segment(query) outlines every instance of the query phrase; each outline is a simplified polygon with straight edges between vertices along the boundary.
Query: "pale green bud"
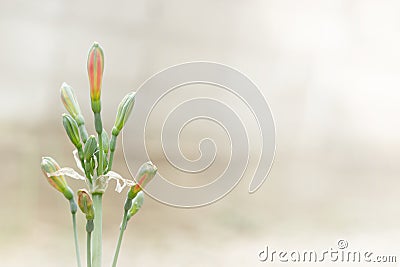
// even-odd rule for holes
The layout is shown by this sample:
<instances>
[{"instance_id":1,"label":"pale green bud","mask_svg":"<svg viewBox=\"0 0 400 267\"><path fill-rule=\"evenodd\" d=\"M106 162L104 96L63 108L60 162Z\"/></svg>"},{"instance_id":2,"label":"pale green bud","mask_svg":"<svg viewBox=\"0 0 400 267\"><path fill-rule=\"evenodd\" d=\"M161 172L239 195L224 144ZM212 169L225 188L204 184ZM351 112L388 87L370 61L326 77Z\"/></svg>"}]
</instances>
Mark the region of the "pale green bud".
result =
<instances>
[{"instance_id":1,"label":"pale green bud","mask_svg":"<svg viewBox=\"0 0 400 267\"><path fill-rule=\"evenodd\" d=\"M71 86L64 82L62 85L60 90L61 94L61 98L64 105L64 106L69 113L76 121L78 125L84 124L84 119L82 115L81 116L81 111L78 103L74 94L74 92Z\"/></svg>"},{"instance_id":2,"label":"pale green bud","mask_svg":"<svg viewBox=\"0 0 400 267\"><path fill-rule=\"evenodd\" d=\"M108 154L109 148L109 138L107 132L103 129L102 133L101 134L102 141L103 151L106 154Z\"/></svg>"},{"instance_id":3,"label":"pale green bud","mask_svg":"<svg viewBox=\"0 0 400 267\"><path fill-rule=\"evenodd\" d=\"M63 125L69 138L76 148L81 148L82 146L81 142L80 141L79 129L77 124L73 117L67 114L63 114L62 117L63 121Z\"/></svg>"},{"instance_id":4,"label":"pale green bud","mask_svg":"<svg viewBox=\"0 0 400 267\"><path fill-rule=\"evenodd\" d=\"M132 93L127 94L120 103L118 107L116 118L113 129L113 135L118 135L120 131L121 131L130 115L135 102L135 92L130 92Z\"/></svg>"},{"instance_id":5,"label":"pale green bud","mask_svg":"<svg viewBox=\"0 0 400 267\"><path fill-rule=\"evenodd\" d=\"M139 211L143 204L144 200L144 194L141 190L140 192L138 192L136 196L133 200L133 202L132 206L128 212L127 220L128 218L128 221L132 217Z\"/></svg>"}]
</instances>

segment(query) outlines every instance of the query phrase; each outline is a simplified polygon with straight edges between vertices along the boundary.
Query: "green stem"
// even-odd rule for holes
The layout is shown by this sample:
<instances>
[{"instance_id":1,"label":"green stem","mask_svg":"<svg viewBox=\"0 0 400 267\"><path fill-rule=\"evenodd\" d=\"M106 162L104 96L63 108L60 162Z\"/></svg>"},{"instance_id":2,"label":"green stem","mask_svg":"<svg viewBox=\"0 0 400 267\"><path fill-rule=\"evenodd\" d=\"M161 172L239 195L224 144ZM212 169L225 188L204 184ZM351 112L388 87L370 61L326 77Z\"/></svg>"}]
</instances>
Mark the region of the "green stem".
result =
<instances>
[{"instance_id":1,"label":"green stem","mask_svg":"<svg viewBox=\"0 0 400 267\"><path fill-rule=\"evenodd\" d=\"M87 232L87 267L91 267L91 232Z\"/></svg>"},{"instance_id":2,"label":"green stem","mask_svg":"<svg viewBox=\"0 0 400 267\"><path fill-rule=\"evenodd\" d=\"M76 256L77 263L78 267L81 267L80 255L79 250L78 239L77 235L76 222L76 213L72 212L73 227L74 235L75 244Z\"/></svg>"},{"instance_id":3,"label":"green stem","mask_svg":"<svg viewBox=\"0 0 400 267\"><path fill-rule=\"evenodd\" d=\"M122 242L123 235L126 228L127 222L127 217L128 211L125 210L124 213L122 224L121 224L119 236L115 253L113 261L112 267L116 267L117 262L120 249Z\"/></svg>"},{"instance_id":4,"label":"green stem","mask_svg":"<svg viewBox=\"0 0 400 267\"><path fill-rule=\"evenodd\" d=\"M93 219L87 219L86 227L87 235L87 267L91 267L92 266L91 251L91 234L94 228L94 226Z\"/></svg>"},{"instance_id":5,"label":"green stem","mask_svg":"<svg viewBox=\"0 0 400 267\"><path fill-rule=\"evenodd\" d=\"M98 140L99 148L98 170L97 172L98 176L102 175L104 170L103 169L103 148L102 139L101 135L103 130L102 126L102 122L100 112L96 112L95 114L94 112L95 124L95 129L98 136Z\"/></svg>"},{"instance_id":6,"label":"green stem","mask_svg":"<svg viewBox=\"0 0 400 267\"><path fill-rule=\"evenodd\" d=\"M110 172L112 167L114 155L114 151L111 151L110 154L109 162L108 164L107 173L109 170Z\"/></svg>"},{"instance_id":7,"label":"green stem","mask_svg":"<svg viewBox=\"0 0 400 267\"><path fill-rule=\"evenodd\" d=\"M93 248L92 261L93 267L101 267L102 253L102 194L98 193L92 194L93 200L95 214L94 221L93 244Z\"/></svg>"},{"instance_id":8,"label":"green stem","mask_svg":"<svg viewBox=\"0 0 400 267\"><path fill-rule=\"evenodd\" d=\"M102 175L103 173L103 147L101 133L99 135L98 133L99 150L99 160L98 165L99 163L98 170L98 176Z\"/></svg>"},{"instance_id":9,"label":"green stem","mask_svg":"<svg viewBox=\"0 0 400 267\"><path fill-rule=\"evenodd\" d=\"M79 157L81 162L82 167L84 170L86 178L89 180L90 184L92 184L92 179L89 172L88 171L85 165L84 157L83 153L84 154L82 147L78 148L77 147Z\"/></svg>"},{"instance_id":10,"label":"green stem","mask_svg":"<svg viewBox=\"0 0 400 267\"><path fill-rule=\"evenodd\" d=\"M117 135L113 134L112 135L110 143L110 156L109 160L108 167L107 171L110 171L112 167L114 155L115 150L116 146Z\"/></svg>"}]
</instances>

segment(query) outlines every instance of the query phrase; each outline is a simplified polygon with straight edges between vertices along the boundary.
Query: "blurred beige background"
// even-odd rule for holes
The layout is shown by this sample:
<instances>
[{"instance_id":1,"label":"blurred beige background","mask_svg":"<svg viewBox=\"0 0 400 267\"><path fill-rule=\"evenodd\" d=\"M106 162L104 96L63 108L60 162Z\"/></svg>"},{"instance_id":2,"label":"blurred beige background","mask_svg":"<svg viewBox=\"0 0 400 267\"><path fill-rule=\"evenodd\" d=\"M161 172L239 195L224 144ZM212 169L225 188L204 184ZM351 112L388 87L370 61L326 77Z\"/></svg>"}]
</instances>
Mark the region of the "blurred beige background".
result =
<instances>
[{"instance_id":1,"label":"blurred beige background","mask_svg":"<svg viewBox=\"0 0 400 267\"><path fill-rule=\"evenodd\" d=\"M138 88L145 79L166 67L186 61L205 60L223 63L241 70L257 84L267 99L274 114L277 130L277 151L274 165L266 183L254 195L248 195L246 190L251 177L246 177L232 193L213 205L197 209L174 209L147 198L142 211L128 228L120 256L120 266L285 266L291 264L259 263L257 253L267 245L275 249L324 250L335 247L338 239L346 239L353 250L367 249L378 254L399 256L400 224L400 151L400 1L342 0L192 1L50 1L0 1L0 145L1 149L0 236L0 266L12 267L33 266L75 266L70 217L67 204L45 181L39 166L41 156L50 155L66 166L73 166L72 147L66 138L60 119L63 109L59 99L59 87L64 80L74 87L89 126L92 131L88 87L85 65L87 51L95 39L102 44L106 55L106 66L103 95L103 117L106 128L111 129L116 108L121 98L130 90ZM124 196L109 190L104 200L104 266L109 266L117 238ZM120 149L114 168L124 175L128 174ZM79 215L81 246L84 255L84 219ZM327 264L297 264L293 266L323 266ZM78 189L82 184L71 181L72 188ZM375 266L395 266L395 264L378 264ZM336 266L355 266L343 263Z\"/></svg>"}]
</instances>

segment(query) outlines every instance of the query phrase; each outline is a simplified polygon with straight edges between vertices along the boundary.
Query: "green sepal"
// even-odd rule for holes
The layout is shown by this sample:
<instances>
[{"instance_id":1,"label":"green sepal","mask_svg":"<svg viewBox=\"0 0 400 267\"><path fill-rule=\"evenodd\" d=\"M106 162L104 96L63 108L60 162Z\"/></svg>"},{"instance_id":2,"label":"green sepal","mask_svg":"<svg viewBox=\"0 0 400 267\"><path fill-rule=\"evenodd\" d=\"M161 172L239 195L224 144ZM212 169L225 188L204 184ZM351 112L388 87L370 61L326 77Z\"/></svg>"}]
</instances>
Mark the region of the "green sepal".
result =
<instances>
[{"instance_id":1,"label":"green sepal","mask_svg":"<svg viewBox=\"0 0 400 267\"><path fill-rule=\"evenodd\" d=\"M86 227L86 231L89 233L93 232L94 228L94 225L93 220L87 220Z\"/></svg>"},{"instance_id":2,"label":"green sepal","mask_svg":"<svg viewBox=\"0 0 400 267\"><path fill-rule=\"evenodd\" d=\"M70 210L72 214L75 214L77 211L77 205L73 197L70 199L69 200L70 206Z\"/></svg>"}]
</instances>

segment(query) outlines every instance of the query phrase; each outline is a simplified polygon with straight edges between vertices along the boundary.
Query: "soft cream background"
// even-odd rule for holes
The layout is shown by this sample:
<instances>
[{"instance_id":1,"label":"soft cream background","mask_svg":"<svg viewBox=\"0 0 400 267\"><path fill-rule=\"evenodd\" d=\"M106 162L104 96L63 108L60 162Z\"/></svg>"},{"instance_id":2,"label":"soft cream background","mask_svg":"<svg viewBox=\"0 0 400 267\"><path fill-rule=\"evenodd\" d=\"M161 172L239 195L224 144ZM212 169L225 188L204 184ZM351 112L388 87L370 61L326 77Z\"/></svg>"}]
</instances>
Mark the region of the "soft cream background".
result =
<instances>
[{"instance_id":1,"label":"soft cream background","mask_svg":"<svg viewBox=\"0 0 400 267\"><path fill-rule=\"evenodd\" d=\"M61 82L66 81L75 87L87 121L91 123L85 64L87 50L94 40L101 43L106 53L106 70L104 82L104 124L108 129L112 126L115 109L126 92L137 88L149 76L171 65L193 60L210 60L230 65L247 74L260 88L269 101L275 117L277 130L277 152L274 166L266 183L255 195L246 194L249 176L228 196L216 204L199 209L183 210L164 206L148 198L142 211L126 235L120 257L120 266L262 266L268 264L257 262L257 252L267 244L277 249L324 250L335 246L338 239L345 238L354 250L366 249L385 255L399 255L400 192L399 188L400 134L399 120L400 108L400 1L349 0L343 1L312 0L222 1L53 1L2 1L0 5L0 142L1 152L0 265L9 267L30 266L74 266L73 242L67 205L63 199L48 186L40 171L39 164L41 155L52 155L65 166L72 166L71 145L66 140L59 117L63 111L58 92ZM123 196L110 191L105 199L104 265L108 266L112 256L120 221ZM127 172L120 152L115 167L126 176ZM76 190L80 183L70 182ZM83 249L84 231L80 235ZM81 215L78 223L84 225Z\"/></svg>"}]
</instances>

